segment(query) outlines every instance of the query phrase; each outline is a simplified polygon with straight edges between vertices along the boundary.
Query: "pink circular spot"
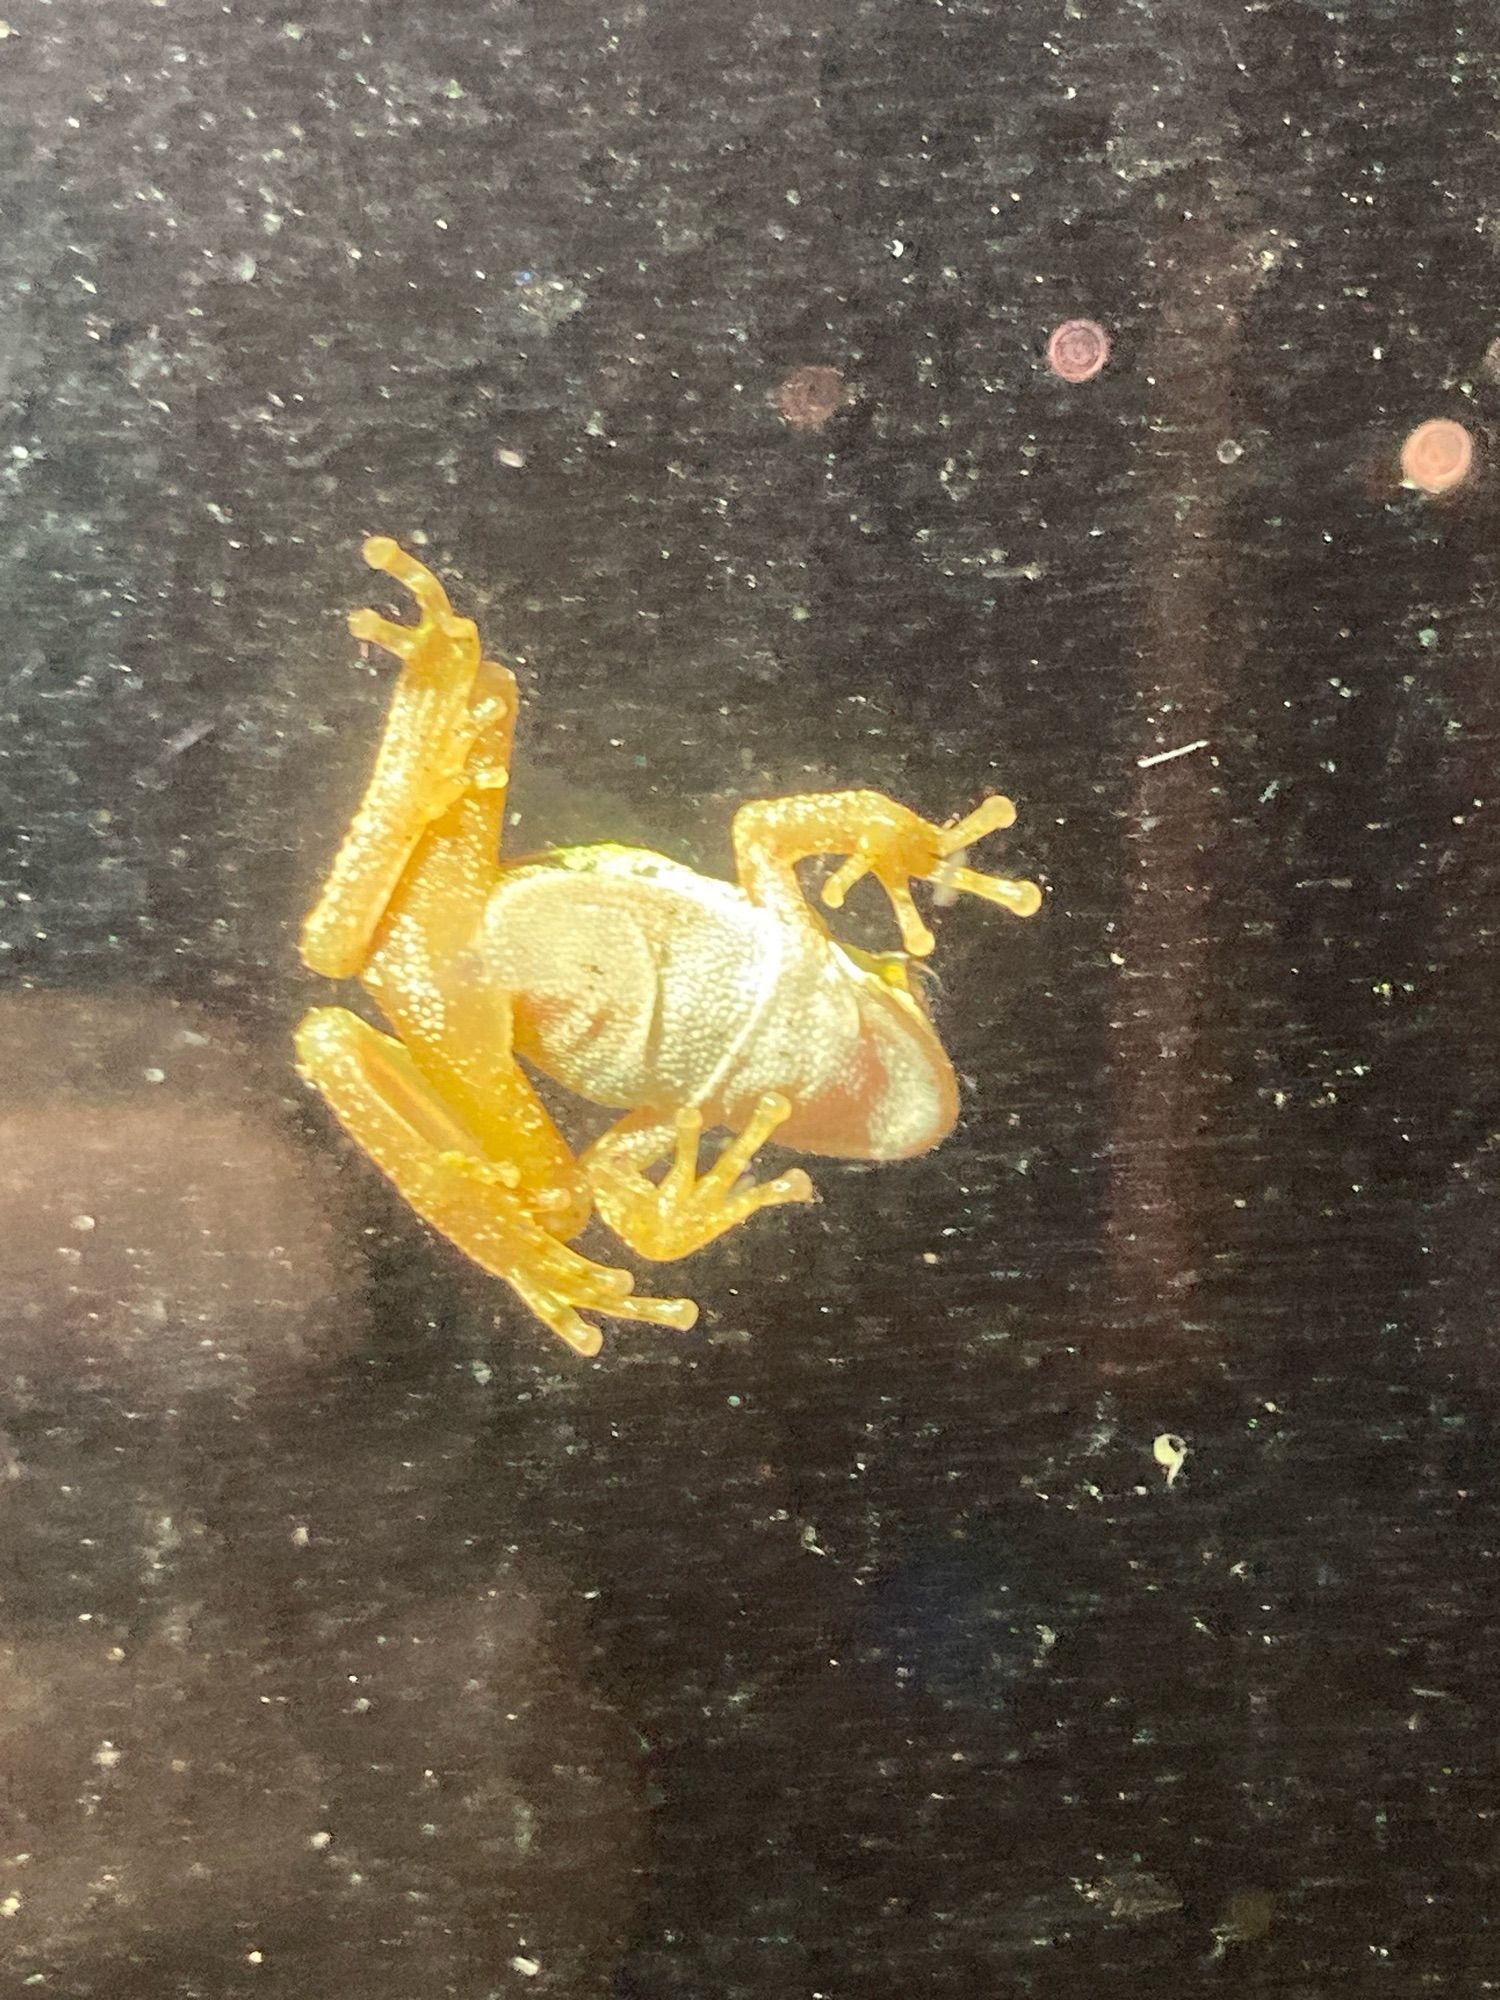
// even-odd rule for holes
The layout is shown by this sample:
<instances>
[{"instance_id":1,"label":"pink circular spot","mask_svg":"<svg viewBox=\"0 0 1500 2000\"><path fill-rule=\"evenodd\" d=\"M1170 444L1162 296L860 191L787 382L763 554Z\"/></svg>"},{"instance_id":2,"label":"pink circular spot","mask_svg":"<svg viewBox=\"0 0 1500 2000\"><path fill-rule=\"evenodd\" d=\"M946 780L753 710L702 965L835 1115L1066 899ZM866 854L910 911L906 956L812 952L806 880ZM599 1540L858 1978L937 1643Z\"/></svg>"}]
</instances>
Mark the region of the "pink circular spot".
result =
<instances>
[{"instance_id":1,"label":"pink circular spot","mask_svg":"<svg viewBox=\"0 0 1500 2000\"><path fill-rule=\"evenodd\" d=\"M841 372L833 366L806 364L793 368L776 390L773 400L782 419L791 429L809 431L822 429L832 417L853 400Z\"/></svg>"},{"instance_id":2,"label":"pink circular spot","mask_svg":"<svg viewBox=\"0 0 1500 2000\"><path fill-rule=\"evenodd\" d=\"M1461 484L1472 470L1474 454L1473 439L1465 427L1454 419L1436 418L1422 423L1409 433L1401 447L1401 467L1404 479L1427 494L1442 494Z\"/></svg>"},{"instance_id":3,"label":"pink circular spot","mask_svg":"<svg viewBox=\"0 0 1500 2000\"><path fill-rule=\"evenodd\" d=\"M1060 379L1072 383L1081 383L1099 374L1108 363L1110 352L1109 336L1100 324L1088 319L1078 318L1062 322L1050 333L1046 350L1047 364Z\"/></svg>"}]
</instances>

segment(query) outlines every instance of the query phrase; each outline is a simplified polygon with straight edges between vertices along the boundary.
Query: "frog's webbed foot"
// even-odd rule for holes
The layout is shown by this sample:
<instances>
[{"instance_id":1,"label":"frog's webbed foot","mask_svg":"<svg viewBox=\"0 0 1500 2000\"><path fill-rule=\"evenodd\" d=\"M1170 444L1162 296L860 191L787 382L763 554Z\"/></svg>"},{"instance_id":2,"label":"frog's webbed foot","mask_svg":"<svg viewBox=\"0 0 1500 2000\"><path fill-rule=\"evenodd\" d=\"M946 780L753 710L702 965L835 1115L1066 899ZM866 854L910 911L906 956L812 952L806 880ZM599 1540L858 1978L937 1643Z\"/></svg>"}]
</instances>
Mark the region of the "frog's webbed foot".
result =
<instances>
[{"instance_id":1,"label":"frog's webbed foot","mask_svg":"<svg viewBox=\"0 0 1500 2000\"><path fill-rule=\"evenodd\" d=\"M366 561L410 589L420 613L416 625L394 623L371 609L358 610L348 620L353 637L380 645L402 662L374 772L317 905L304 924L301 949L306 964L328 977L345 977L362 971L375 932L422 835L468 792L503 790L517 701L514 677L501 664L483 658L476 625L453 611L439 578L387 537L371 537L363 547Z\"/></svg>"},{"instance_id":2,"label":"frog's webbed foot","mask_svg":"<svg viewBox=\"0 0 1500 2000\"><path fill-rule=\"evenodd\" d=\"M869 794L870 814L847 858L822 887L822 900L831 909L841 908L850 888L867 874L879 881L891 904L907 952L923 958L932 952L936 940L915 906L908 884L913 880L932 881L937 887L977 895L1025 918L1037 912L1043 897L1035 882L982 874L956 859L973 841L1014 824L1017 809L1009 798L992 794L963 819L941 828L880 795Z\"/></svg>"},{"instance_id":3,"label":"frog's webbed foot","mask_svg":"<svg viewBox=\"0 0 1500 2000\"><path fill-rule=\"evenodd\" d=\"M791 1114L791 1105L779 1092L763 1095L743 1130L727 1142L714 1164L700 1176L697 1165L704 1118L696 1106L681 1109L670 1126L645 1113L626 1119L596 1142L581 1162L600 1217L634 1252L657 1261L686 1256L765 1208L816 1199L808 1174L797 1168L762 1184L741 1180L760 1147ZM651 1181L644 1170L671 1150L672 1162L660 1183Z\"/></svg>"},{"instance_id":4,"label":"frog's webbed foot","mask_svg":"<svg viewBox=\"0 0 1500 2000\"><path fill-rule=\"evenodd\" d=\"M379 645L402 660L404 668L392 705L392 724L402 705L402 741L394 743L395 730L389 724L381 758L391 755L406 783L404 798L393 787L390 802L420 830L467 790L496 790L507 786L509 749L516 716L517 692L514 674L500 663L483 657L476 623L454 612L440 579L388 537L370 537L362 548L366 562L408 588L420 614L414 627L395 623L366 607L351 614L347 623L353 637Z\"/></svg>"},{"instance_id":5,"label":"frog's webbed foot","mask_svg":"<svg viewBox=\"0 0 1500 2000\"><path fill-rule=\"evenodd\" d=\"M636 1297L630 1272L593 1263L570 1249L548 1225L577 1215L576 1189L528 1189L511 1163L487 1157L414 1065L404 1048L345 1010L327 1007L308 1014L297 1031L298 1068L323 1095L340 1121L416 1210L482 1267L508 1282L527 1306L576 1352L591 1357L603 1345L600 1330L579 1317L582 1311L685 1329L694 1324L697 1309L690 1300Z\"/></svg>"}]
</instances>

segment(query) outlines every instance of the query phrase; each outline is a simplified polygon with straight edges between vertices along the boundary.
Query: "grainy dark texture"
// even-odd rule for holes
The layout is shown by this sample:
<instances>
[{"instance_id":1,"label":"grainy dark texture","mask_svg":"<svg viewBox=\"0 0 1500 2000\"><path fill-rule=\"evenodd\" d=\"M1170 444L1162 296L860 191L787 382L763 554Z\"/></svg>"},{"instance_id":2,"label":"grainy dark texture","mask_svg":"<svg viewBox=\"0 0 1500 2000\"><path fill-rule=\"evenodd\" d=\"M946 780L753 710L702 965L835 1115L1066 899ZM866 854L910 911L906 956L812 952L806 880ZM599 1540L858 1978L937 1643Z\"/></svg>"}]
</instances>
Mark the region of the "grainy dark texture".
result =
<instances>
[{"instance_id":1,"label":"grainy dark texture","mask_svg":"<svg viewBox=\"0 0 1500 2000\"><path fill-rule=\"evenodd\" d=\"M0 1353L6 1520L0 1583L0 1991L89 1996L610 1994L634 2000L1245 1994L1472 1996L1499 1989L1495 1369L1500 1029L1495 1026L1497 657L1500 12L1492 5L1105 4L572 4L14 0L0 45L4 908ZM636 838L717 870L742 796L869 783L943 816L999 785L1023 804L1006 857L1051 890L1031 925L970 905L942 918L936 1010L968 1088L962 1132L928 1160L876 1171L823 1167L820 1209L765 1217L679 1273L708 1310L693 1337L613 1331L599 1364L578 1364L399 1204L293 1084L287 1034L319 989L296 965L294 933L359 791L390 685L342 636L367 530L418 540L524 677L518 840ZM1400 487L1401 440L1432 416L1471 430L1476 470L1441 500ZM1071 387L1046 366L1048 333L1077 316L1109 331L1108 369ZM1171 1488L1151 1449L1163 1430L1190 1446Z\"/></svg>"}]
</instances>

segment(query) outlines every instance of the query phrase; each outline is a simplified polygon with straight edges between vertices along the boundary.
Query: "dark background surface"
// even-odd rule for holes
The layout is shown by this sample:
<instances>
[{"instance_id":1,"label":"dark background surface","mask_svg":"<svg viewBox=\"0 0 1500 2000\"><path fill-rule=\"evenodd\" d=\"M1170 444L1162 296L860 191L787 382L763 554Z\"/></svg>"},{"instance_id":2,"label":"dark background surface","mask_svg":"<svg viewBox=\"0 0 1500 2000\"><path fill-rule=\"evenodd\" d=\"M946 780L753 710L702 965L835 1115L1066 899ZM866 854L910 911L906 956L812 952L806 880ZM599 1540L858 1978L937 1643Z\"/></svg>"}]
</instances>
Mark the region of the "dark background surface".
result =
<instances>
[{"instance_id":1,"label":"dark background surface","mask_svg":"<svg viewBox=\"0 0 1500 2000\"><path fill-rule=\"evenodd\" d=\"M0 47L5 1041L1 1094L0 1989L3 1993L736 1996L1482 1993L1497 1990L1496 1551L1496 671L1500 14L1465 4L689 4L13 1ZM612 1328L598 1363L578 1363L404 1208L294 1082L287 1036L324 989L298 967L294 936L364 780L390 679L342 634L372 529L418 544L523 677L517 840L640 839L718 873L741 797L869 783L941 818L1002 787L1023 807L1004 856L1050 891L1028 926L972 903L941 917L937 1017L967 1086L961 1132L907 1166L817 1169L822 1206L768 1216L670 1274L706 1308L693 1336ZM1442 502L1400 486L1400 439L1432 415L1470 427L1479 470ZM1111 329L1107 372L1069 387L1044 365L1047 331L1080 312ZM848 405L799 429L776 396L803 367L838 369ZM1170 1488L1151 1443L1168 1430L1190 1449ZM874 899L850 910L850 934L886 939Z\"/></svg>"}]
</instances>

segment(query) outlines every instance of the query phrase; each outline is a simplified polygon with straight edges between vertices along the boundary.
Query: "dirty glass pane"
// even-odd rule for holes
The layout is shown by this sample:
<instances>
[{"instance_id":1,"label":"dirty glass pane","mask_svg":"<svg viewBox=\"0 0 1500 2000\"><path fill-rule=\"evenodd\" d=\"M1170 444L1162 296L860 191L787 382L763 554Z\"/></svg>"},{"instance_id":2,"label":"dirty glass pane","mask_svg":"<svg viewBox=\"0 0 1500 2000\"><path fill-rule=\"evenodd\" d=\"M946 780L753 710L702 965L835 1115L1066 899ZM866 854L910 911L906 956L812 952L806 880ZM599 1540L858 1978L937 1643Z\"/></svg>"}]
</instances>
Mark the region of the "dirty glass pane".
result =
<instances>
[{"instance_id":1,"label":"dirty glass pane","mask_svg":"<svg viewBox=\"0 0 1500 2000\"><path fill-rule=\"evenodd\" d=\"M823 0L781 7L553 0L15 0L0 28L0 362L5 647L0 714L0 1993L117 2000L538 1995L648 2000L1484 1994L1495 1984L1496 1240L1495 824L1500 20L1491 6ZM407 672L346 615L416 616L402 584L360 561L375 534L428 564L518 681L516 745L492 668L420 742L346 971L385 967L386 999L301 962L297 939L362 796L393 696L463 659L461 630ZM764 1112L749 1177L792 1198L663 1263L727 1195L667 1162L690 1104L708 1107L702 1163ZM966 893L938 833L998 793L1019 818L966 843L968 867L1043 885L1034 916ZM423 862L472 810L542 874ZM583 1258L700 1311L692 1329L622 1316L623 1283L558 1261L565 1221ZM293 1030L319 1007L326 1092L353 1091L343 1125L295 1070ZM667 1135L607 1175L576 1156L627 1115ZM741 821L742 898L730 828L746 802L854 792L864 800ZM937 934L932 957L904 958L881 870ZM466 1233L560 1319L581 1353L452 1239Z\"/></svg>"}]
</instances>

